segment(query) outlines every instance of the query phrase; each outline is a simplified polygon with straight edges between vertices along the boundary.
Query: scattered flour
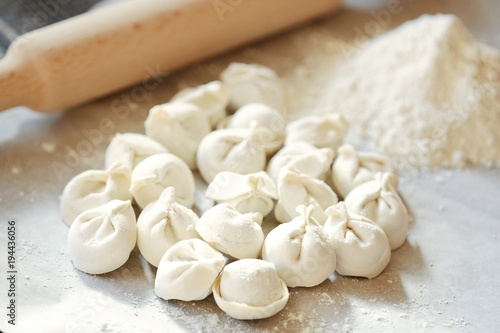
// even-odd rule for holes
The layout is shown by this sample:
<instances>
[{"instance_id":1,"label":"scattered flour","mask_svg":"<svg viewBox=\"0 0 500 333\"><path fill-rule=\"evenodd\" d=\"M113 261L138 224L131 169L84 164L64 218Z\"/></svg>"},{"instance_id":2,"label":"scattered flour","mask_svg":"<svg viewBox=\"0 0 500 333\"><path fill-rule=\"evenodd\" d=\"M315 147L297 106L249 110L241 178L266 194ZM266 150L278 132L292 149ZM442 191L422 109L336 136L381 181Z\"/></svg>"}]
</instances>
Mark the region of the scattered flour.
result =
<instances>
[{"instance_id":1,"label":"scattered flour","mask_svg":"<svg viewBox=\"0 0 500 333\"><path fill-rule=\"evenodd\" d=\"M51 142L42 142L40 146L44 152L49 153L54 153L57 147L55 143Z\"/></svg>"},{"instance_id":2,"label":"scattered flour","mask_svg":"<svg viewBox=\"0 0 500 333\"><path fill-rule=\"evenodd\" d=\"M494 167L500 165L500 132L497 127L500 120L500 52L475 40L460 20L452 15L424 15L372 40L336 73L328 91L326 109L342 112L350 122L351 128L370 143L375 149L391 156L400 169L479 166Z\"/></svg>"},{"instance_id":3,"label":"scattered flour","mask_svg":"<svg viewBox=\"0 0 500 333\"><path fill-rule=\"evenodd\" d=\"M22 171L22 169L16 166L12 166L11 169L11 174L14 175L19 175Z\"/></svg>"}]
</instances>

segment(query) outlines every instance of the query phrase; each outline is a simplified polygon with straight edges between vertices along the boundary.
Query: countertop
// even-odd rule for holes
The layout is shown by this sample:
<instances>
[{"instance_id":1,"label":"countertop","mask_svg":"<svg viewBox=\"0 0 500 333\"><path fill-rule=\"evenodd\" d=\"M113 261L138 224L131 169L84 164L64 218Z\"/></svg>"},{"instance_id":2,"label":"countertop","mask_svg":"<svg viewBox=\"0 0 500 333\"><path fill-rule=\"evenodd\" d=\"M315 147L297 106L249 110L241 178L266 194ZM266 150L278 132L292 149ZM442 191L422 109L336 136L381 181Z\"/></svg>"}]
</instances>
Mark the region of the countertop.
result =
<instances>
[{"instance_id":1,"label":"countertop","mask_svg":"<svg viewBox=\"0 0 500 333\"><path fill-rule=\"evenodd\" d=\"M156 269L144 262L136 248L123 268L101 276L88 275L75 269L68 256L67 241L68 228L59 217L59 196L68 180L83 170L102 168L104 151L111 136L118 132L143 132L143 123L151 106L167 101L178 89L211 81L232 61L261 63L276 70L290 86L297 99L292 112L294 117L309 113L322 94L334 68L346 60L345 47L353 43L369 22L378 22L377 34L391 29L401 23L425 13L452 13L461 18L477 39L500 49L500 3L492 0L400 1L401 12L384 21L377 20L377 13L388 5L385 1L348 1L346 7L331 16L272 38L164 77L158 86L149 90L139 86L62 113L42 115L20 107L0 113L0 173L1 177L0 204L2 215L0 238L2 276L0 286L0 331L5 332L231 332L240 331L287 332L490 332L499 331L498 316L500 312L500 220L500 170L474 169L456 170L406 171L400 175L400 191L413 216L407 241L401 248L393 252L390 264L380 276L373 280L334 276L317 287L291 289L290 301L284 310L272 318L253 321L238 321L227 316L217 307L212 296L200 302L163 301L155 296L153 286ZM17 319L15 328L7 324L7 221L16 221L17 255Z\"/></svg>"}]
</instances>

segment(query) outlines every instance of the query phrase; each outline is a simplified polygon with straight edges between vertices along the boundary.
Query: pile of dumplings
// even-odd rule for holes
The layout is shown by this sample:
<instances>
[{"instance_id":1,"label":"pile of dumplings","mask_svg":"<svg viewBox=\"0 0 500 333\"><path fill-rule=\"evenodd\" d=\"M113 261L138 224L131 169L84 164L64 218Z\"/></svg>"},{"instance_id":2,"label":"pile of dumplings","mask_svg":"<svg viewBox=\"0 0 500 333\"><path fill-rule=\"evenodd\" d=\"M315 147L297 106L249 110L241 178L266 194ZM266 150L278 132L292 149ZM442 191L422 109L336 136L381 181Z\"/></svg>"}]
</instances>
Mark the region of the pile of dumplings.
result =
<instances>
[{"instance_id":1,"label":"pile of dumplings","mask_svg":"<svg viewBox=\"0 0 500 333\"><path fill-rule=\"evenodd\" d=\"M152 107L145 122L145 135L136 133L115 134L106 150L104 170L88 170L74 177L65 187L60 200L60 216L69 225L68 244L71 260L77 269L90 274L103 274L117 269L125 263L136 245L144 259L157 268L154 290L158 298L188 301L201 300L212 294L219 307L231 317L244 320L270 317L283 309L289 298L288 288L317 286L335 274L369 278L377 277L389 263L391 252L405 243L410 217L398 193L398 177L388 158L380 154L358 151L343 142L349 126L340 114L310 115L288 123L285 118L288 100L286 87L273 70L260 65L233 63L221 73L221 80L180 91L167 103ZM208 185L205 196L215 204L199 216L193 210L196 190L194 172L198 172ZM280 223L266 235L261 225L267 215Z\"/></svg>"}]
</instances>

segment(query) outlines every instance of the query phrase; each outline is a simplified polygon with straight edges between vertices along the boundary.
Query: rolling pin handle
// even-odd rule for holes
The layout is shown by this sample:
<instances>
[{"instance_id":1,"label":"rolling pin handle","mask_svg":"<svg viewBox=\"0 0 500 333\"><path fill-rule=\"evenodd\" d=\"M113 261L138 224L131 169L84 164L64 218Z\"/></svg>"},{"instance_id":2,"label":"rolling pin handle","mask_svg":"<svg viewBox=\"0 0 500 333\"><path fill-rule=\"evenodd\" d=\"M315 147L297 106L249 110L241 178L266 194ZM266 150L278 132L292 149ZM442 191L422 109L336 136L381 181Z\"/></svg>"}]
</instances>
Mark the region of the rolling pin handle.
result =
<instances>
[{"instance_id":1,"label":"rolling pin handle","mask_svg":"<svg viewBox=\"0 0 500 333\"><path fill-rule=\"evenodd\" d=\"M21 61L11 52L7 52L4 58L0 59L0 110L8 109L12 107L24 105L29 106L32 96L31 84L33 81L35 74L33 70L30 74L29 64Z\"/></svg>"}]
</instances>

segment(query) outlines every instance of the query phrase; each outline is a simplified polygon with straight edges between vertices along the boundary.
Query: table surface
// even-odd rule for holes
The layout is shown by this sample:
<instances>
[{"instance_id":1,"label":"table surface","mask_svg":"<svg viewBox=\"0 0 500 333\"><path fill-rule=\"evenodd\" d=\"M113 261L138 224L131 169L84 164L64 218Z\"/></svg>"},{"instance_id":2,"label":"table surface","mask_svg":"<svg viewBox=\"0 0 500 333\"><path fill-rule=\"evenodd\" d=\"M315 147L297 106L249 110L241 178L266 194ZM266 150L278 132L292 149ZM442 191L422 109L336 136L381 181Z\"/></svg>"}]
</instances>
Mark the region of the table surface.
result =
<instances>
[{"instance_id":1,"label":"table surface","mask_svg":"<svg viewBox=\"0 0 500 333\"><path fill-rule=\"evenodd\" d=\"M348 6L327 18L170 75L156 88L150 91L131 89L63 113L42 115L21 107L0 113L0 173L3 185L0 191L1 222L0 249L6 254L6 221L15 220L17 224L17 329L7 325L3 312L0 317L0 330L4 332L162 332L189 331L226 332L243 331L295 331L388 332L392 331L437 332L491 332L499 330L500 296L500 209L497 201L500 196L500 171L483 169L416 171L401 173L400 190L411 211L413 218L407 241L401 248L393 252L390 264L380 276L372 280L335 276L317 287L291 289L290 301L284 310L272 318L255 321L239 321L230 318L217 308L212 296L200 302L163 301L155 296L153 289L155 270L144 261L136 249L122 269L100 276L87 275L75 269L69 259L66 241L68 229L58 215L59 196L67 181L82 170L102 168L103 154L110 137L115 132L143 132L143 123L151 106L166 101L181 87L196 85L216 79L223 68L233 61L260 63L274 68L289 85L296 99L293 111L295 115L313 112L315 101L321 96L334 68L346 60L343 50L369 22L378 22L380 31L392 29L401 23L425 13L453 13L460 17L479 40L500 48L500 4L493 0L487 1L447 0L401 1L402 12L390 17L390 22L379 22L372 10L383 10L386 1L359 1L347 1ZM1 309L6 307L6 278L0 283ZM100 130L102 119L108 119L114 127L112 133ZM7 263L3 253L1 268ZM266 220L268 229L274 223Z\"/></svg>"}]
</instances>

